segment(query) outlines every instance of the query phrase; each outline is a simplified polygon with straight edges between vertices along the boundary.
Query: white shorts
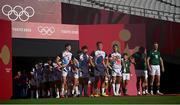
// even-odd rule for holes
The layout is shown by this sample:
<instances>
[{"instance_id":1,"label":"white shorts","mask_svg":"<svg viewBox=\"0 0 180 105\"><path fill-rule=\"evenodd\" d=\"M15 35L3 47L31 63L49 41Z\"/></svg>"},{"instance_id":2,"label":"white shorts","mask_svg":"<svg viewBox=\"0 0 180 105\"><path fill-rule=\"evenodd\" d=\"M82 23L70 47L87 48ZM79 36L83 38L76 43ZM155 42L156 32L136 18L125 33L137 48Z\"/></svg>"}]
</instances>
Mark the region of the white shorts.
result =
<instances>
[{"instance_id":1,"label":"white shorts","mask_svg":"<svg viewBox=\"0 0 180 105\"><path fill-rule=\"evenodd\" d=\"M148 74L147 70L135 70L136 74L137 77L141 77L144 76L146 80L148 78Z\"/></svg>"},{"instance_id":2,"label":"white shorts","mask_svg":"<svg viewBox=\"0 0 180 105\"><path fill-rule=\"evenodd\" d=\"M62 69L62 75L63 77L67 77L68 74L71 68L70 67L66 67Z\"/></svg>"},{"instance_id":3,"label":"white shorts","mask_svg":"<svg viewBox=\"0 0 180 105\"><path fill-rule=\"evenodd\" d=\"M112 72L112 76L122 76L122 73L121 69L113 69Z\"/></svg>"},{"instance_id":4,"label":"white shorts","mask_svg":"<svg viewBox=\"0 0 180 105\"><path fill-rule=\"evenodd\" d=\"M155 75L160 76L160 65L151 65L152 70L150 71L150 75L154 76Z\"/></svg>"},{"instance_id":5,"label":"white shorts","mask_svg":"<svg viewBox=\"0 0 180 105\"><path fill-rule=\"evenodd\" d=\"M123 80L130 80L130 73L123 73Z\"/></svg>"},{"instance_id":6,"label":"white shorts","mask_svg":"<svg viewBox=\"0 0 180 105\"><path fill-rule=\"evenodd\" d=\"M95 77L90 77L88 83L89 84L93 83L95 81Z\"/></svg>"},{"instance_id":7,"label":"white shorts","mask_svg":"<svg viewBox=\"0 0 180 105\"><path fill-rule=\"evenodd\" d=\"M74 79L75 78L79 78L79 73L77 72L73 72Z\"/></svg>"}]
</instances>

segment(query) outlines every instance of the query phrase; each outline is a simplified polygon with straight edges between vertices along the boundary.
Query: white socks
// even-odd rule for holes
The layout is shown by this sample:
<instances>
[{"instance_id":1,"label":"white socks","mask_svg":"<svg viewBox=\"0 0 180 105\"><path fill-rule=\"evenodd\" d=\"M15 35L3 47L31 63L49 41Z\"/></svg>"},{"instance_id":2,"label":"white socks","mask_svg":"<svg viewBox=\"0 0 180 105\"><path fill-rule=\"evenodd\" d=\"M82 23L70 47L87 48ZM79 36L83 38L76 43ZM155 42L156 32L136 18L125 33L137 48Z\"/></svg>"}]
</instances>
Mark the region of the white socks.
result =
<instances>
[{"instance_id":1,"label":"white socks","mask_svg":"<svg viewBox=\"0 0 180 105\"><path fill-rule=\"evenodd\" d=\"M64 95L64 88L62 88L61 93L61 95Z\"/></svg>"},{"instance_id":2,"label":"white socks","mask_svg":"<svg viewBox=\"0 0 180 105\"><path fill-rule=\"evenodd\" d=\"M116 88L114 83L112 84L113 94L116 95Z\"/></svg>"},{"instance_id":3,"label":"white socks","mask_svg":"<svg viewBox=\"0 0 180 105\"><path fill-rule=\"evenodd\" d=\"M76 94L77 96L79 94L79 90L77 85L75 88Z\"/></svg>"},{"instance_id":4,"label":"white socks","mask_svg":"<svg viewBox=\"0 0 180 105\"><path fill-rule=\"evenodd\" d=\"M102 94L106 93L105 92L105 88L102 88Z\"/></svg>"},{"instance_id":5,"label":"white socks","mask_svg":"<svg viewBox=\"0 0 180 105\"><path fill-rule=\"evenodd\" d=\"M39 96L39 92L40 91L36 90L36 97L38 100Z\"/></svg>"},{"instance_id":6,"label":"white socks","mask_svg":"<svg viewBox=\"0 0 180 105\"><path fill-rule=\"evenodd\" d=\"M120 86L120 84L116 84L116 94L119 94Z\"/></svg>"}]
</instances>

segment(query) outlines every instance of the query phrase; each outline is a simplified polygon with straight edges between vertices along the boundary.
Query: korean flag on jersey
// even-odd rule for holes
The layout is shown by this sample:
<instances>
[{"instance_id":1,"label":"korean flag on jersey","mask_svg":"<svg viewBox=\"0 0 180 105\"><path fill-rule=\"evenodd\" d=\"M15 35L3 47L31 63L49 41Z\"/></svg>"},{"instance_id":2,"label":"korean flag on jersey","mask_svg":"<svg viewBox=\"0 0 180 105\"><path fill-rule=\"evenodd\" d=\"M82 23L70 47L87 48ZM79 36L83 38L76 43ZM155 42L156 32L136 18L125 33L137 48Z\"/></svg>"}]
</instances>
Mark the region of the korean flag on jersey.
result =
<instances>
[{"instance_id":1,"label":"korean flag on jersey","mask_svg":"<svg viewBox=\"0 0 180 105\"><path fill-rule=\"evenodd\" d=\"M62 64L68 65L72 57L72 53L70 52L66 52L66 51L62 53Z\"/></svg>"},{"instance_id":2,"label":"korean flag on jersey","mask_svg":"<svg viewBox=\"0 0 180 105\"><path fill-rule=\"evenodd\" d=\"M121 54L117 52L115 52L111 54L111 57L116 60L113 62L112 63L113 68L116 69L121 69L121 60L122 62Z\"/></svg>"},{"instance_id":3,"label":"korean flag on jersey","mask_svg":"<svg viewBox=\"0 0 180 105\"><path fill-rule=\"evenodd\" d=\"M88 67L89 57L89 55L85 54L81 54L79 58L80 60L80 67Z\"/></svg>"},{"instance_id":4,"label":"korean flag on jersey","mask_svg":"<svg viewBox=\"0 0 180 105\"><path fill-rule=\"evenodd\" d=\"M96 51L95 52L95 64L98 65L103 64L103 62L106 56L106 53L103 51L98 50Z\"/></svg>"}]
</instances>

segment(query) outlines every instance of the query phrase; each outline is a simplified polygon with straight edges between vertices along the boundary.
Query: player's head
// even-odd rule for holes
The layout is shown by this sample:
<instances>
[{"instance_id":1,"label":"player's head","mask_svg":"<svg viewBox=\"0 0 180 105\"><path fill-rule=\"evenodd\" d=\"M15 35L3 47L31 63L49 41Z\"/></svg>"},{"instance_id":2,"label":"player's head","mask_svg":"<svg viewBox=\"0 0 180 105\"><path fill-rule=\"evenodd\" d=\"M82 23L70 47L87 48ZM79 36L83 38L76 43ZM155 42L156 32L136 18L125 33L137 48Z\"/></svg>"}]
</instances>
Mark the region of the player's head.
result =
<instances>
[{"instance_id":1,"label":"player's head","mask_svg":"<svg viewBox=\"0 0 180 105\"><path fill-rule=\"evenodd\" d=\"M87 53L88 51L88 47L85 45L86 46L82 46L81 49L83 53Z\"/></svg>"},{"instance_id":2,"label":"player's head","mask_svg":"<svg viewBox=\"0 0 180 105\"><path fill-rule=\"evenodd\" d=\"M158 50L158 43L156 42L154 42L154 46L153 44L154 50Z\"/></svg>"},{"instance_id":3,"label":"player's head","mask_svg":"<svg viewBox=\"0 0 180 105\"><path fill-rule=\"evenodd\" d=\"M139 46L139 52L141 53L145 53L145 48L141 46L140 48Z\"/></svg>"},{"instance_id":4,"label":"player's head","mask_svg":"<svg viewBox=\"0 0 180 105\"><path fill-rule=\"evenodd\" d=\"M124 53L123 56L123 57L126 61L128 58L128 53Z\"/></svg>"},{"instance_id":5,"label":"player's head","mask_svg":"<svg viewBox=\"0 0 180 105\"><path fill-rule=\"evenodd\" d=\"M19 76L21 76L21 71L18 71L17 74Z\"/></svg>"},{"instance_id":6,"label":"player's head","mask_svg":"<svg viewBox=\"0 0 180 105\"><path fill-rule=\"evenodd\" d=\"M114 44L113 46L113 50L114 52L118 52L119 50L118 46L119 47L117 44Z\"/></svg>"},{"instance_id":7,"label":"player's head","mask_svg":"<svg viewBox=\"0 0 180 105\"><path fill-rule=\"evenodd\" d=\"M47 63L50 64L52 63L52 60L49 58L48 57Z\"/></svg>"},{"instance_id":8,"label":"player's head","mask_svg":"<svg viewBox=\"0 0 180 105\"><path fill-rule=\"evenodd\" d=\"M102 50L103 48L103 43L100 41L99 40L96 44L98 50Z\"/></svg>"},{"instance_id":9,"label":"player's head","mask_svg":"<svg viewBox=\"0 0 180 105\"><path fill-rule=\"evenodd\" d=\"M71 44L67 43L65 46L65 50L70 51L71 51Z\"/></svg>"},{"instance_id":10,"label":"player's head","mask_svg":"<svg viewBox=\"0 0 180 105\"><path fill-rule=\"evenodd\" d=\"M61 60L60 56L56 56L56 61L60 61Z\"/></svg>"}]
</instances>

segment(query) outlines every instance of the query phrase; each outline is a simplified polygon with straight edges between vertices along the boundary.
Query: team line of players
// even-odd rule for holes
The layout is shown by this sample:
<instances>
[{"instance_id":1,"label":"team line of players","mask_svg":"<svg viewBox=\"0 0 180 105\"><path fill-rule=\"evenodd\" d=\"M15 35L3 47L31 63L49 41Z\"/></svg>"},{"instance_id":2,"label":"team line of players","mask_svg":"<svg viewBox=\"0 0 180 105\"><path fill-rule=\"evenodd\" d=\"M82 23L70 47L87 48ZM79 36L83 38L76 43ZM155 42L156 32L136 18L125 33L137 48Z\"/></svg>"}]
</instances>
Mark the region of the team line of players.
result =
<instances>
[{"instance_id":1,"label":"team line of players","mask_svg":"<svg viewBox=\"0 0 180 105\"><path fill-rule=\"evenodd\" d=\"M155 79L157 80L155 84L157 88L156 90L156 94L163 95L160 91L160 77L161 71L164 72L164 68L163 61L158 50L158 43L154 43L154 47L152 51L151 51L147 55L144 47L140 47L138 52L131 55L126 54L125 52L122 56L119 51L119 46L115 43L112 48L112 52L108 57L103 50L103 42L96 42L97 50L90 55L88 55L88 47L84 45L81 49L81 53L79 53L77 58L73 57L71 50L71 45L66 43L65 48L61 55L57 56L54 63L49 59L42 67L42 63L35 64L35 67L31 73L32 75L30 82L32 89L32 94L34 90L38 99L41 88L43 96L47 95L48 96L53 96L53 88L55 92L56 99L57 98L68 96L88 96L88 88L90 84L90 95L95 97L100 96L107 96L109 95L120 96L122 92L124 95L128 95L127 92L128 89L127 86L131 76L130 67L132 63L135 67L137 79L136 87L138 92L137 95L148 95L148 72L150 75L150 94L153 95L153 84ZM142 94L141 91L141 86L142 88Z\"/></svg>"}]
</instances>

